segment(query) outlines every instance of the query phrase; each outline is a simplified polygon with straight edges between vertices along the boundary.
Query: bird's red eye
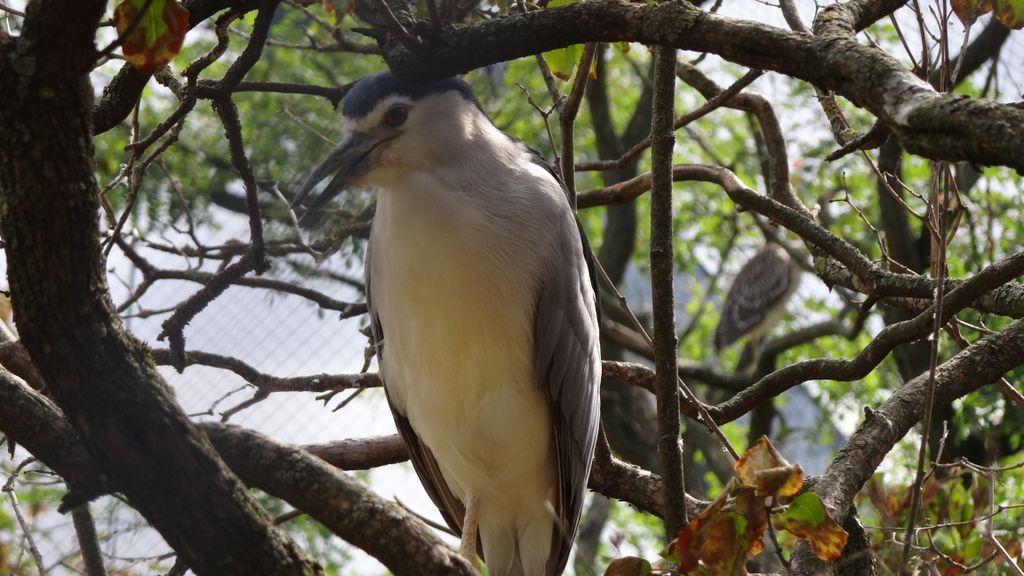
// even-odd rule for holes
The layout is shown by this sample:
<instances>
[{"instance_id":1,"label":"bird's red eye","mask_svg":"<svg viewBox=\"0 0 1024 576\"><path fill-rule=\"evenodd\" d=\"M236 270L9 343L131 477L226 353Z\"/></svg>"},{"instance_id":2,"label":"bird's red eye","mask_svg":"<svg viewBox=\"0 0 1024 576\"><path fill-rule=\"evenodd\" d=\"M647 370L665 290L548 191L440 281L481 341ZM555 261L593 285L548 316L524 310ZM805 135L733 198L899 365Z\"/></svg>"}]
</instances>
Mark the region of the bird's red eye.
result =
<instances>
[{"instance_id":1,"label":"bird's red eye","mask_svg":"<svg viewBox=\"0 0 1024 576\"><path fill-rule=\"evenodd\" d=\"M408 107L403 105L396 105L387 110L383 118L384 123L392 127L398 127L405 123L408 117Z\"/></svg>"}]
</instances>

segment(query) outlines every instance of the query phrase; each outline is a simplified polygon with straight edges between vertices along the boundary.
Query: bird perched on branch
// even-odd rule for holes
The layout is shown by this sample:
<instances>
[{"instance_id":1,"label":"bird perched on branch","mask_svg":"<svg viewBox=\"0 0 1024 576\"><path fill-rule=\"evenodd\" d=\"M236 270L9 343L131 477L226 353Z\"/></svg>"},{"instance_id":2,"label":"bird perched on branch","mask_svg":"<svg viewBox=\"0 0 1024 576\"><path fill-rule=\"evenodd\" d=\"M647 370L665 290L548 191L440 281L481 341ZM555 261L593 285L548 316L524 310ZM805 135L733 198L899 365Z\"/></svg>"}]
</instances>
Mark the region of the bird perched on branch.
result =
<instances>
[{"instance_id":1,"label":"bird perched on branch","mask_svg":"<svg viewBox=\"0 0 1024 576\"><path fill-rule=\"evenodd\" d=\"M600 371L596 287L590 251L560 180L537 153L494 126L465 82L454 78L428 85L407 84L387 72L361 79L345 97L342 108L347 136L308 177L301 196L334 175L312 207L321 206L348 185L375 186L379 195L365 263L368 307L382 376L393 415L421 481L451 528L463 538L460 551L474 562L478 546L492 576L555 576L563 572L578 522L597 434Z\"/></svg>"},{"instance_id":2,"label":"bird perched on branch","mask_svg":"<svg viewBox=\"0 0 1024 576\"><path fill-rule=\"evenodd\" d=\"M720 351L743 337L747 337L755 354L759 339L782 317L788 300L798 286L801 271L797 263L782 246L774 242L769 242L740 269L729 289L714 336L714 347Z\"/></svg>"}]
</instances>

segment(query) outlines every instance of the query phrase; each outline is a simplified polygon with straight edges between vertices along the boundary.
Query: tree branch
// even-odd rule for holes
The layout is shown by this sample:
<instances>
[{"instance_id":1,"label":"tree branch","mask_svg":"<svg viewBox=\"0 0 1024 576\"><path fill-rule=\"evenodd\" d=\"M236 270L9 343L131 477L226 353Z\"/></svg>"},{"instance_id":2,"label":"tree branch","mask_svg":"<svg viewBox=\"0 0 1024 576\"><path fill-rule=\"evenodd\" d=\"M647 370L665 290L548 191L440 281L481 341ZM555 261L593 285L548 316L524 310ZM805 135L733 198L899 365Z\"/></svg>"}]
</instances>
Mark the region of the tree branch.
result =
<instances>
[{"instance_id":1,"label":"tree branch","mask_svg":"<svg viewBox=\"0 0 1024 576\"><path fill-rule=\"evenodd\" d=\"M198 351L189 351L184 354L184 366L199 365L221 368L233 372L260 390L266 392L325 392L378 387L382 385L378 375L373 373L347 374L323 374L308 376L278 377L260 372L251 366L235 358ZM162 365L176 365L175 351L169 349L155 349L151 351L155 363Z\"/></svg>"},{"instance_id":2,"label":"tree branch","mask_svg":"<svg viewBox=\"0 0 1024 576\"><path fill-rule=\"evenodd\" d=\"M201 424L218 451L223 450L226 462L250 484L288 501L323 523L348 541L370 552L408 557L393 562L419 562L419 551L444 563L449 551L432 549L434 539L411 544L420 532L419 522L387 503L382 507L379 498L332 469L314 461L314 457L344 469L360 470L403 461L408 458L404 444L398 435L334 442L303 447L311 453L307 456L302 450L281 445L254 432L220 424ZM0 367L0 429L64 478L73 491L65 497L62 509L82 503L112 490L59 409L38 393ZM659 517L665 514L661 478L639 468L613 459L606 450L599 450L594 462L589 485L591 489L631 504ZM365 522L371 522L379 513L386 517L372 528L379 534L394 529L396 522L410 525L392 539L375 540L364 535L349 536ZM693 516L708 503L686 496L687 508Z\"/></svg>"},{"instance_id":3,"label":"tree branch","mask_svg":"<svg viewBox=\"0 0 1024 576\"><path fill-rule=\"evenodd\" d=\"M680 435L679 396L676 371L677 337L675 332L672 185L672 158L675 141L673 125L674 117L674 91L676 52L674 48L659 46L655 48L654 92L653 113L651 133L652 159L651 237L650 246L651 278L654 318L654 343L658 416L658 448L664 483L666 537L670 540L688 522L682 499L686 489L683 484Z\"/></svg>"},{"instance_id":4,"label":"tree branch","mask_svg":"<svg viewBox=\"0 0 1024 576\"><path fill-rule=\"evenodd\" d=\"M72 429L59 408L51 401L5 369L0 369L0 429L12 440L23 447L64 479L70 491L61 504L60 511L66 511L99 495L110 492L113 488L109 480L86 451L76 432Z\"/></svg>"},{"instance_id":5,"label":"tree branch","mask_svg":"<svg viewBox=\"0 0 1024 576\"><path fill-rule=\"evenodd\" d=\"M72 508L73 522L78 539L83 561L86 576L106 576L107 572L104 566L102 553L98 536L92 514L87 503Z\"/></svg>"},{"instance_id":6,"label":"tree branch","mask_svg":"<svg viewBox=\"0 0 1024 576\"><path fill-rule=\"evenodd\" d=\"M856 494L875 471L888 452L922 418L929 375L924 373L901 387L878 410L868 410L865 419L814 486L813 491L821 497L831 517L840 522L845 518ZM1018 320L1002 332L983 338L938 367L935 377L935 403L942 405L995 382L1007 372L1024 363L1024 321ZM820 573L821 564L803 543L799 543L793 559L794 571L798 573Z\"/></svg>"},{"instance_id":7,"label":"tree branch","mask_svg":"<svg viewBox=\"0 0 1024 576\"><path fill-rule=\"evenodd\" d=\"M180 373L185 367L185 340L183 332L186 325L214 299L245 274L254 269L254 252L246 255L220 272L199 290L176 308L175 313L163 322L161 332L157 339L161 340L168 339L173 356L172 364Z\"/></svg>"},{"instance_id":8,"label":"tree branch","mask_svg":"<svg viewBox=\"0 0 1024 576\"><path fill-rule=\"evenodd\" d=\"M848 381L864 377L888 356L896 346L925 336L931 327L934 316L931 306L910 320L889 325L852 359L834 359L826 358L806 360L786 366L767 375L756 382L744 387L730 399L707 409L708 414L719 424L732 421L749 412L752 408L798 384L816 379ZM959 311L988 291L1024 273L1024 251L989 266L951 291L946 297L941 310L940 321L944 325ZM639 366L619 363L605 363L608 374L653 391L649 370ZM679 410L691 418L697 418L696 413L688 403L679 403ZM816 337L817 328L804 334L793 334L791 338Z\"/></svg>"},{"instance_id":9,"label":"tree branch","mask_svg":"<svg viewBox=\"0 0 1024 576\"><path fill-rule=\"evenodd\" d=\"M151 74L138 71L134 66L126 63L103 90L102 96L92 109L92 121L95 134L101 134L116 126L124 120L138 101L143 89L148 82ZM181 5L189 11L189 25L190 29L199 25L216 13L227 8L250 10L258 8L253 3L246 0L184 0Z\"/></svg>"},{"instance_id":10,"label":"tree branch","mask_svg":"<svg viewBox=\"0 0 1024 576\"><path fill-rule=\"evenodd\" d=\"M576 43L594 42L636 42L718 54L730 61L747 67L777 71L839 93L875 114L889 126L909 151L938 160L965 160L984 165L1005 165L1024 172L1024 127L1024 110L992 101L938 92L885 52L857 43L855 33L879 15L898 8L904 2L858 3L828 5L818 16L813 37L754 22L709 14L687 2L677 0L648 4L627 4L617 0L594 0L514 15L463 28L447 28L432 38L425 38L423 49L414 54L395 43L384 45L384 55L393 69L409 79L438 79L500 61L509 60Z\"/></svg>"},{"instance_id":11,"label":"tree branch","mask_svg":"<svg viewBox=\"0 0 1024 576\"><path fill-rule=\"evenodd\" d=\"M355 480L297 448L287 446L257 433L237 427L206 423L203 428L226 462L248 485L258 487L304 511L345 540L361 548L380 561L397 575L473 575L473 568L453 550L441 541L430 528L396 504L384 500Z\"/></svg>"},{"instance_id":12,"label":"tree branch","mask_svg":"<svg viewBox=\"0 0 1024 576\"><path fill-rule=\"evenodd\" d=\"M404 442L400 436L396 435L334 441L326 444L304 445L302 449L333 466L342 470L365 470L408 460L409 456Z\"/></svg>"}]
</instances>

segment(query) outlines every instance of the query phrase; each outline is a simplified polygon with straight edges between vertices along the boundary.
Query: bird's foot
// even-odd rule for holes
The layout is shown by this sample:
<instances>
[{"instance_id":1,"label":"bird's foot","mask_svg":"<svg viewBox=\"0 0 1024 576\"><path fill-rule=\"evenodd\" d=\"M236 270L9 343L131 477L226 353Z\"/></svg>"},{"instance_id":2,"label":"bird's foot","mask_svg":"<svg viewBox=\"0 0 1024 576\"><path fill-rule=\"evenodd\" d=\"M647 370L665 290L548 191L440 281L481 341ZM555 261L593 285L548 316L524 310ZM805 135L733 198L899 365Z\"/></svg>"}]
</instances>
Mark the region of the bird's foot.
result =
<instances>
[{"instance_id":1,"label":"bird's foot","mask_svg":"<svg viewBox=\"0 0 1024 576\"><path fill-rule=\"evenodd\" d=\"M479 498L470 494L465 502L466 508L463 525L462 536L459 549L459 553L473 568L475 573L479 574L477 559L478 521Z\"/></svg>"}]
</instances>

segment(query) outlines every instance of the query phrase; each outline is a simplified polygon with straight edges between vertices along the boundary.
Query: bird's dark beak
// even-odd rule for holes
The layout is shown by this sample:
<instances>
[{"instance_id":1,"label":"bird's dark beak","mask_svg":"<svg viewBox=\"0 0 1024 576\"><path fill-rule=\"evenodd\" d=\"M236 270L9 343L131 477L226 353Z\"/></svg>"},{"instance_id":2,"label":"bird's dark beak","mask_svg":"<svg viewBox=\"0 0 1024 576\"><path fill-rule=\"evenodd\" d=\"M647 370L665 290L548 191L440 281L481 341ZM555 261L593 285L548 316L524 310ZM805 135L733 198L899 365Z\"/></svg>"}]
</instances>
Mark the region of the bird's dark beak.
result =
<instances>
[{"instance_id":1,"label":"bird's dark beak","mask_svg":"<svg viewBox=\"0 0 1024 576\"><path fill-rule=\"evenodd\" d=\"M301 190L291 204L295 206L300 205L318 184L332 174L335 174L322 192L308 205L306 213L313 212L321 208L344 189L369 171L370 153L382 140L378 136L365 132L354 131L348 134L339 145L330 152L313 171L304 183Z\"/></svg>"}]
</instances>

